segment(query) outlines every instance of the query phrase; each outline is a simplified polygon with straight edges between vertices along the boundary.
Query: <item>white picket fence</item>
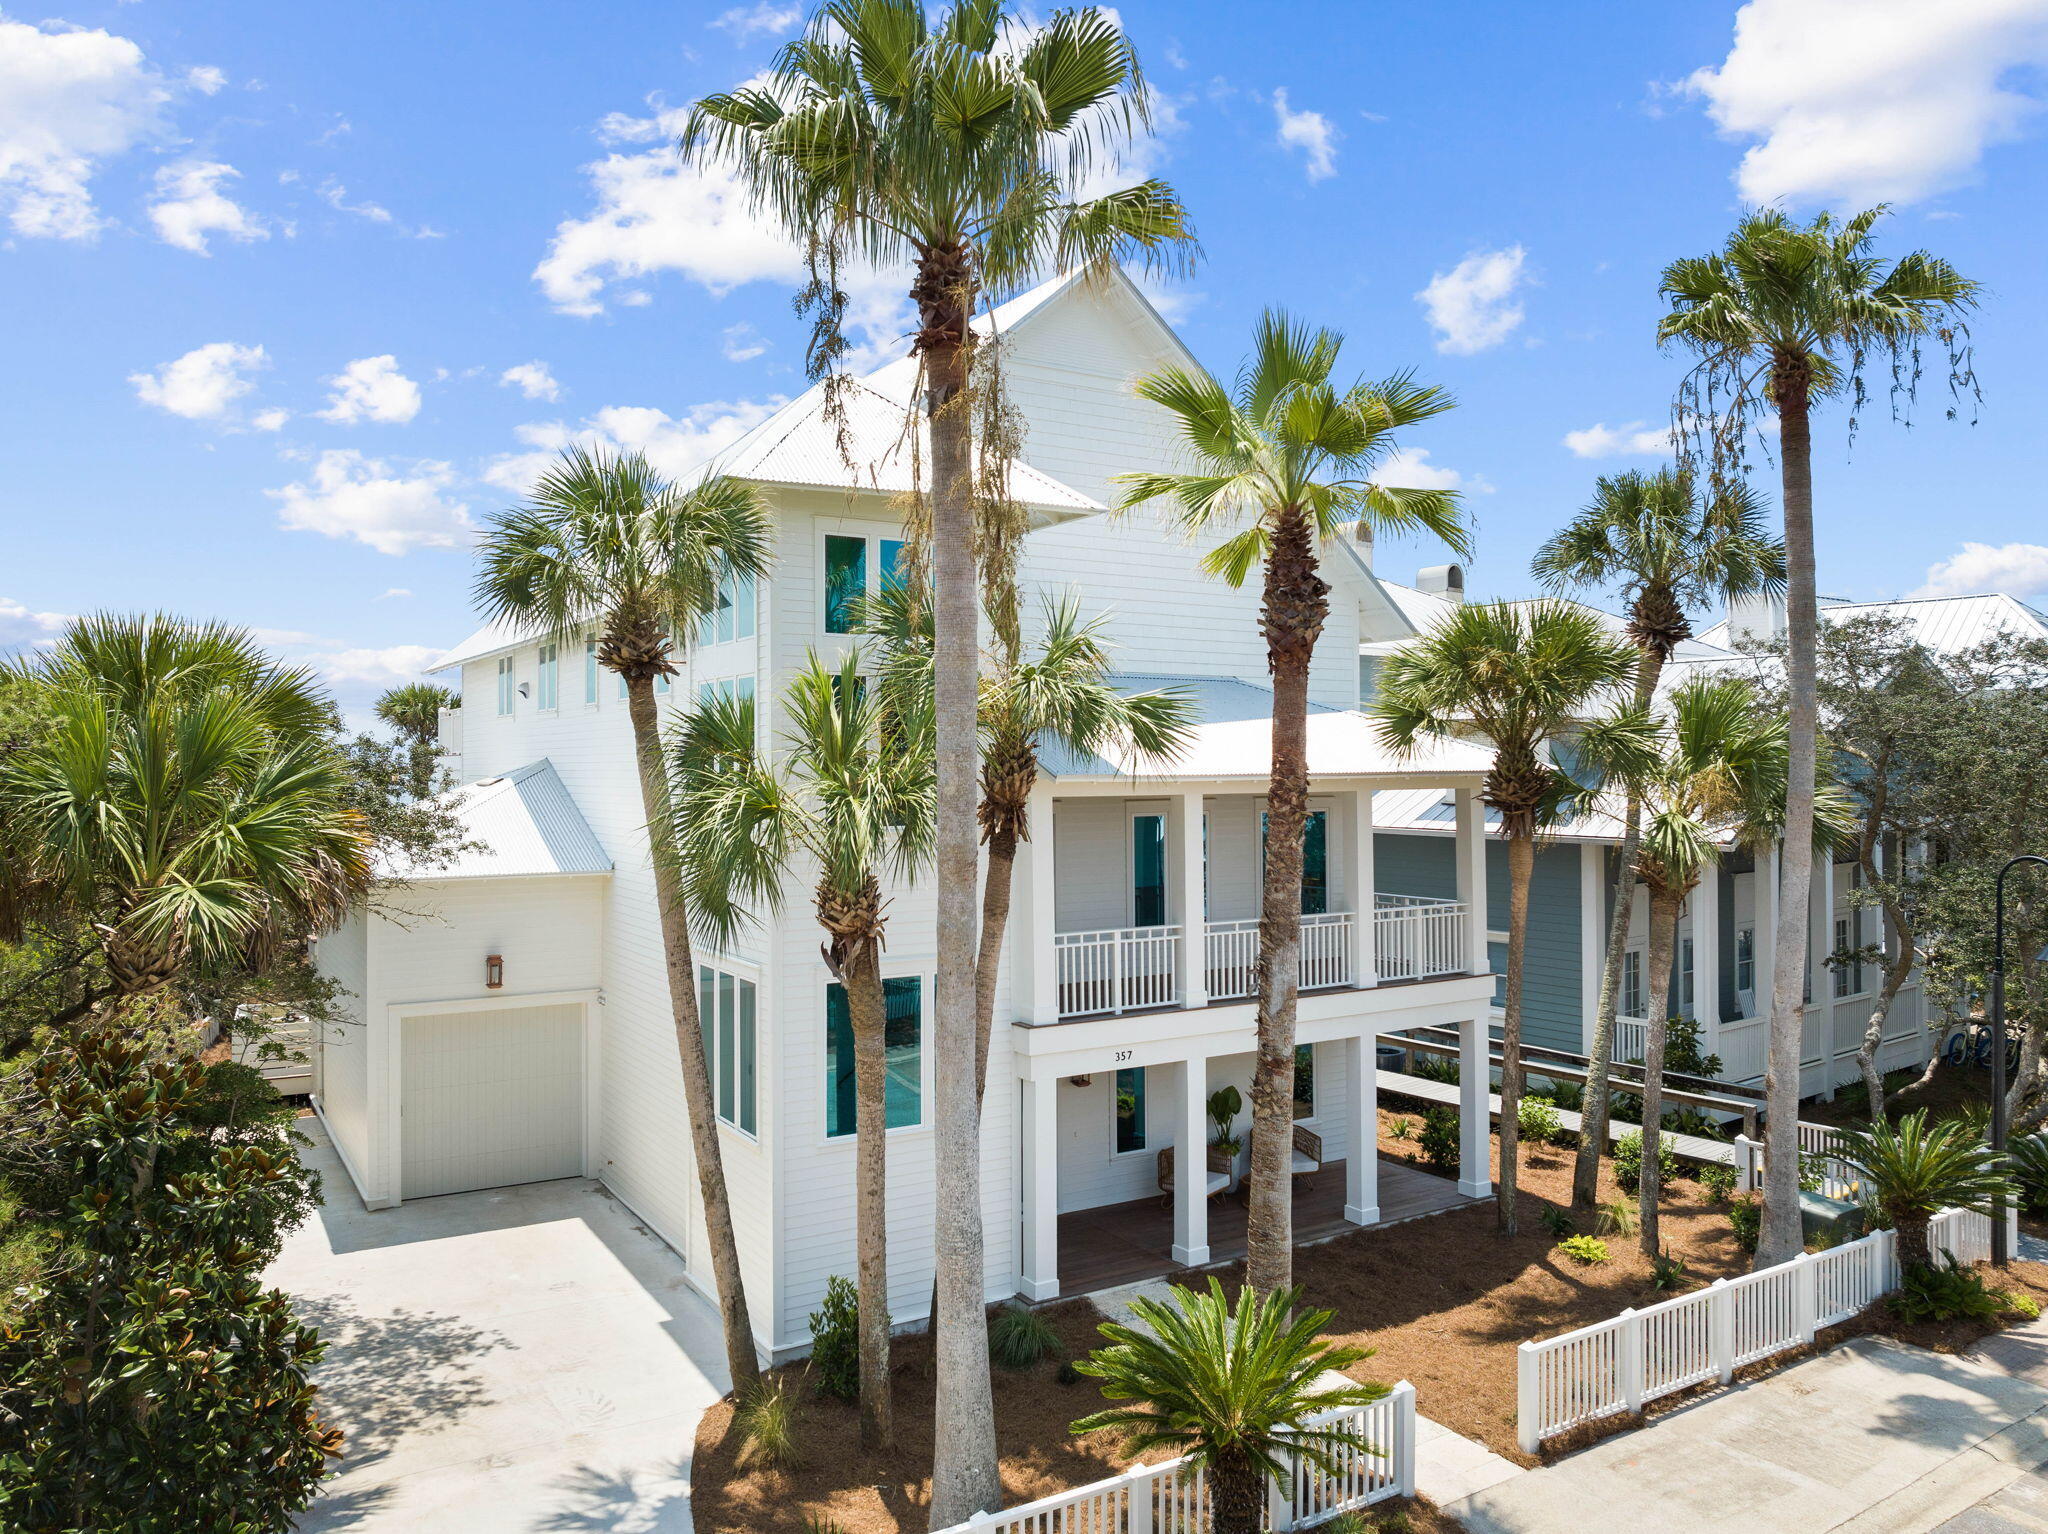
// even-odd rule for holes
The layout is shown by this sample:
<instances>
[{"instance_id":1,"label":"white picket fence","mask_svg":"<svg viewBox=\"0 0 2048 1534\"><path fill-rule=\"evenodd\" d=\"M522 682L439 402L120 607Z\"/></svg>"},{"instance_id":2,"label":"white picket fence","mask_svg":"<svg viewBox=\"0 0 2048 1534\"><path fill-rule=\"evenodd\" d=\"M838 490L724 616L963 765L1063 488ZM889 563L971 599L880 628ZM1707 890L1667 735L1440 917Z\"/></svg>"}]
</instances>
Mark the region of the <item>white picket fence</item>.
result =
<instances>
[{"instance_id":1,"label":"white picket fence","mask_svg":"<svg viewBox=\"0 0 2048 1534\"><path fill-rule=\"evenodd\" d=\"M1270 1484L1266 1527L1274 1534L1314 1528L1343 1512L1414 1492L1416 1429L1414 1386L1403 1380L1383 1399L1362 1407L1344 1408L1310 1419L1310 1426L1348 1430L1370 1447L1341 1453L1336 1475L1298 1461L1290 1478ZM1211 1527L1206 1477L1182 1457L1154 1466L1139 1466L1114 1477L1010 1509L980 1515L942 1534L1207 1534Z\"/></svg>"},{"instance_id":2,"label":"white picket fence","mask_svg":"<svg viewBox=\"0 0 2048 1534\"><path fill-rule=\"evenodd\" d=\"M1822 1253L1801 1253L1792 1262L1735 1278L1556 1337L1520 1345L1518 1361L1518 1438L1522 1451L1533 1454L1543 1439L1608 1415L1639 1412L1646 1402L1714 1379L1727 1384L1736 1369L1782 1351L1811 1344L1818 1329L1845 1321L1899 1285L1894 1233L1886 1229ZM1930 1224L1930 1246L1966 1264L1989 1257L1991 1221L1984 1213L1949 1209Z\"/></svg>"}]
</instances>

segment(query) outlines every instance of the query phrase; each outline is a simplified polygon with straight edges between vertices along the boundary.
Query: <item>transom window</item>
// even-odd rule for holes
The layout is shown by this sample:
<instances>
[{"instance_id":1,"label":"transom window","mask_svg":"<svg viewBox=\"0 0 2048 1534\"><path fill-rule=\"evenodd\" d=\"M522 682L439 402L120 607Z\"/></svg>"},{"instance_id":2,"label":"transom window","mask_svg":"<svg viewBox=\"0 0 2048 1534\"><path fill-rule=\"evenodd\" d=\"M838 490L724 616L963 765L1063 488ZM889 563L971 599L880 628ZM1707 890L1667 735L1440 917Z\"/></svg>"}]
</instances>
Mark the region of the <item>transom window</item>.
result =
<instances>
[{"instance_id":1,"label":"transom window","mask_svg":"<svg viewBox=\"0 0 2048 1534\"><path fill-rule=\"evenodd\" d=\"M754 982L708 966L699 966L700 1021L720 1119L750 1135L756 1132L757 1072L757 1035L756 990Z\"/></svg>"},{"instance_id":2,"label":"transom window","mask_svg":"<svg viewBox=\"0 0 2048 1534\"><path fill-rule=\"evenodd\" d=\"M514 713L516 693L516 673L514 656L501 656L497 664L496 712L502 717Z\"/></svg>"},{"instance_id":3,"label":"transom window","mask_svg":"<svg viewBox=\"0 0 2048 1534\"><path fill-rule=\"evenodd\" d=\"M904 545L902 539L876 538L845 534L829 534L824 538L824 625L826 633L845 634L854 632L859 600L896 583Z\"/></svg>"},{"instance_id":4,"label":"transom window","mask_svg":"<svg viewBox=\"0 0 2048 1534\"><path fill-rule=\"evenodd\" d=\"M554 711L558 705L558 673L557 644L544 642L538 650L537 687L536 707L544 711Z\"/></svg>"},{"instance_id":5,"label":"transom window","mask_svg":"<svg viewBox=\"0 0 2048 1534\"><path fill-rule=\"evenodd\" d=\"M921 978L895 977L884 979L885 1123L890 1130L921 1123ZM827 1136L851 1136L856 1130L856 1101L854 1040L845 988L835 981L827 986L826 1011Z\"/></svg>"}]
</instances>

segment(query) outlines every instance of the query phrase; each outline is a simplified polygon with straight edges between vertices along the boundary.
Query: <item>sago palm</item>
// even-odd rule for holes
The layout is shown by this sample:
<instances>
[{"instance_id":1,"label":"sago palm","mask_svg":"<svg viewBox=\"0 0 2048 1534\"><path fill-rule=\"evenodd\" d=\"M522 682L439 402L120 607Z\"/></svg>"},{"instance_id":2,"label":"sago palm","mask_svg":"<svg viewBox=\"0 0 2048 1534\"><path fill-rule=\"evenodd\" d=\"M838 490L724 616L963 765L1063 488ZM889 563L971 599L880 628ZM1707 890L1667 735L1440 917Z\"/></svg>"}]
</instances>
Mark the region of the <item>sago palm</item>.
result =
<instances>
[{"instance_id":1,"label":"sago palm","mask_svg":"<svg viewBox=\"0 0 2048 1534\"><path fill-rule=\"evenodd\" d=\"M933 783L928 693L910 695L908 715L887 690L866 685L858 651L849 651L835 673L814 657L787 687L779 764L757 744L753 699L712 696L692 710L671 733L668 750L676 831L694 919L714 940L727 945L758 909L778 906L786 871L815 872L813 911L826 934L827 967L844 989L854 1054L861 1437L868 1448L888 1447L892 1438L886 1186L886 1000L880 961L887 919L882 879L911 879L928 859L931 844Z\"/></svg>"},{"instance_id":2,"label":"sago palm","mask_svg":"<svg viewBox=\"0 0 2048 1534\"><path fill-rule=\"evenodd\" d=\"M764 574L770 557L771 529L765 502L753 486L718 475L683 489L655 471L642 455L573 448L540 476L524 505L493 518L484 536L475 599L485 615L573 650L594 636L600 665L620 676L625 685L644 820L648 833L673 1023L731 1379L739 1392L751 1389L760 1376L725 1181L715 1105L700 1023L683 879L667 829L670 819L654 681L675 674L672 649L695 634L714 606L721 581Z\"/></svg>"},{"instance_id":3,"label":"sago palm","mask_svg":"<svg viewBox=\"0 0 2048 1534\"><path fill-rule=\"evenodd\" d=\"M1306 748L1310 662L1328 612L1329 587L1319 572L1319 543L1366 529L1430 533L1463 554L1469 545L1453 492L1390 487L1373 479L1396 450L1395 433L1451 409L1451 396L1401 373L1380 382L1333 383L1342 337L1268 310L1257 325L1253 350L1230 387L1201 369L1171 367L1139 380L1138 393L1167 412L1189 466L1184 472L1121 474L1123 509L1165 499L1189 536L1225 534L1204 557L1204 569L1237 587L1262 574L1261 619L1273 689L1270 774L1266 802L1266 853L1256 969L1257 1043L1248 1202L1247 1269L1251 1286L1267 1293L1291 1283L1291 1145L1303 853L1309 785Z\"/></svg>"},{"instance_id":4,"label":"sago palm","mask_svg":"<svg viewBox=\"0 0 2048 1534\"><path fill-rule=\"evenodd\" d=\"M1629 604L1628 633L1639 649L1634 706L1648 709L1666 662L1692 632L1690 612L1732 597L1784 589L1784 548L1769 537L1758 501L1739 479L1703 499L1695 492L1693 473L1684 463L1649 474L1633 471L1598 479L1593 500L1573 520L1543 544L1532 562L1532 573L1552 592L1618 587ZM1573 1206L1590 1210L1597 1200L1598 1167L1609 1120L1609 1074L1622 964L1636 883L1634 863L1641 830L1641 802L1628 794L1584 1100L1584 1123L1574 1173Z\"/></svg>"},{"instance_id":5,"label":"sago palm","mask_svg":"<svg viewBox=\"0 0 2048 1534\"><path fill-rule=\"evenodd\" d=\"M809 359L815 377L841 363L842 260L907 266L930 454L929 545L935 604L936 846L937 926L935 1120L938 1243L937 1412L932 1527L943 1528L995 1505L1000 1493L987 1353L974 1049L978 501L1008 499L977 470L972 316L988 300L1055 269L1135 256L1176 261L1192 246L1186 215L1172 189L1156 179L1084 200L1076 189L1113 165L1149 112L1137 57L1112 14L1092 7L1055 12L1034 28L1003 0L963 0L931 14L919 0L826 0L759 81L696 102L682 139L685 160L712 160L737 176L754 207L809 253L812 283L805 297L818 319Z\"/></svg>"},{"instance_id":6,"label":"sago palm","mask_svg":"<svg viewBox=\"0 0 2048 1534\"><path fill-rule=\"evenodd\" d=\"M1995 1155L1967 1123L1952 1119L1930 1124L1925 1108L1904 1115L1896 1124L1884 1120L1838 1133L1834 1154L1864 1175L1872 1185L1868 1196L1896 1231L1897 1253L1901 1265L1923 1267L1932 1264L1927 1231L1932 1217L1946 1207L1987 1210L1996 1198L2012 1199L2017 1191Z\"/></svg>"},{"instance_id":7,"label":"sago palm","mask_svg":"<svg viewBox=\"0 0 2048 1534\"><path fill-rule=\"evenodd\" d=\"M1502 1052L1498 1219L1503 1234L1517 1231L1518 1115L1523 1083L1521 1037L1528 910L1538 832L1580 801L1592 786L1569 777L1552 762L1553 749L1569 739L1583 762L1620 760L1643 733L1637 719L1603 720L1605 705L1636 675L1637 651L1584 608L1558 601L1463 605L1384 663L1373 712L1382 737L1398 751L1412 751L1423 739L1469 732L1482 736L1494 750L1483 788L1483 800L1498 812L1507 854L1510 893ZM1480 889L1466 920L1484 922L1484 889Z\"/></svg>"},{"instance_id":8,"label":"sago palm","mask_svg":"<svg viewBox=\"0 0 2048 1534\"><path fill-rule=\"evenodd\" d=\"M1951 388L1973 387L1962 321L1977 299L1978 285L1932 254L1916 250L1887 268L1872 249L1872 229L1886 211L1881 205L1841 222L1826 213L1803 225L1775 207L1745 215L1718 253L1675 261L1663 271L1659 291L1670 307L1657 328L1660 344L1682 346L1700 357L1681 389L1676 412L1683 442L1696 456L1704 449L1718 478L1740 462L1746 440L1764 410L1777 417L1787 569L1788 784L1767 1077L1767 1177L1757 1267L1787 1261L1802 1248L1796 1137L1800 1066L1801 993L1807 932L1818 730L1816 659L1817 633L1810 415L1815 402L1848 397L1853 435L1856 411L1864 402L1863 368L1871 357L1891 364L1895 392L1910 394L1920 372L1920 348L1930 339L1948 354Z\"/></svg>"},{"instance_id":9,"label":"sago palm","mask_svg":"<svg viewBox=\"0 0 2048 1534\"><path fill-rule=\"evenodd\" d=\"M1307 1425L1320 1414L1370 1403L1387 1395L1387 1386L1372 1382L1322 1390L1318 1379L1368 1357L1367 1350L1330 1344L1317 1335L1333 1316L1329 1310L1296 1311L1300 1291L1289 1286L1265 1295L1245 1285L1232 1302L1213 1276L1205 1292L1175 1285L1172 1304L1140 1296L1130 1303L1136 1326L1106 1323L1099 1329L1113 1344L1074 1364L1078 1372L1099 1379L1103 1396L1132 1404L1111 1407L1073 1422L1073 1433L1119 1430L1131 1455L1159 1449L1188 1457L1207 1475L1213 1534L1256 1534L1263 1527L1267 1482L1291 1477L1296 1460L1333 1474L1361 1454L1385 1454L1348 1429Z\"/></svg>"}]
</instances>

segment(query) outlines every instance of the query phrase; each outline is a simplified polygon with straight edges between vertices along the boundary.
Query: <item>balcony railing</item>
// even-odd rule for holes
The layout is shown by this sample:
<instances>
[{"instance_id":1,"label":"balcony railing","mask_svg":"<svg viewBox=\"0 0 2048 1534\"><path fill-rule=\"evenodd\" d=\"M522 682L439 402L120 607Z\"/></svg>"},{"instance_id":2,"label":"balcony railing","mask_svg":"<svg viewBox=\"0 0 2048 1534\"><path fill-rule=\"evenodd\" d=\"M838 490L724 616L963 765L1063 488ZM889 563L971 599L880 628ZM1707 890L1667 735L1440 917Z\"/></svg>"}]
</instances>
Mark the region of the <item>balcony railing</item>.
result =
<instances>
[{"instance_id":1,"label":"balcony railing","mask_svg":"<svg viewBox=\"0 0 2048 1534\"><path fill-rule=\"evenodd\" d=\"M1352 912L1337 912L1303 915L1298 976L1299 989L1308 990L1353 984ZM1254 968L1258 949L1258 919L1207 923L1207 989L1211 1001L1244 999L1255 994Z\"/></svg>"},{"instance_id":2,"label":"balcony railing","mask_svg":"<svg viewBox=\"0 0 2048 1534\"><path fill-rule=\"evenodd\" d=\"M1464 903L1424 897L1380 893L1375 897L1374 944L1377 975L1382 983L1467 973L1469 962L1465 926L1467 915Z\"/></svg>"},{"instance_id":3,"label":"balcony railing","mask_svg":"<svg viewBox=\"0 0 2048 1534\"><path fill-rule=\"evenodd\" d=\"M1054 941L1059 987L1059 1016L1069 1018L1171 1006L1179 1000L1178 975L1181 929L1178 925L1055 934Z\"/></svg>"}]
</instances>

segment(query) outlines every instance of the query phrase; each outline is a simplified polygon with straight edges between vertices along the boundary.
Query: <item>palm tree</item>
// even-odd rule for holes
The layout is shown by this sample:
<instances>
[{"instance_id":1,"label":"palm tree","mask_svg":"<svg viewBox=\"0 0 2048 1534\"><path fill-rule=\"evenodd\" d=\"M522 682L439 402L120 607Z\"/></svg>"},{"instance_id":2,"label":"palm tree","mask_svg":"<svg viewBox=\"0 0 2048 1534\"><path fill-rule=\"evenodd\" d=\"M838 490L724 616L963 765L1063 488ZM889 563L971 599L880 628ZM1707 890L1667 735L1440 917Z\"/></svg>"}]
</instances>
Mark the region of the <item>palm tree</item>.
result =
<instances>
[{"instance_id":1,"label":"palm tree","mask_svg":"<svg viewBox=\"0 0 2048 1534\"><path fill-rule=\"evenodd\" d=\"M736 1392L749 1393L759 1381L759 1367L741 1274L700 1020L683 879L666 829L671 820L654 690L655 678L673 676L672 647L692 636L713 608L721 580L764 574L770 558L771 530L766 505L757 488L720 475L683 489L657 473L642 455L569 448L537 481L525 505L493 518L484 536L475 600L488 617L572 646L593 629L599 662L625 683L644 818L647 825L675 1034L731 1378Z\"/></svg>"},{"instance_id":2,"label":"palm tree","mask_svg":"<svg viewBox=\"0 0 2048 1534\"><path fill-rule=\"evenodd\" d=\"M188 969L244 961L291 935L334 926L369 888L369 835L349 800L349 774L331 746L332 707L306 669L278 665L243 630L170 618L99 615L78 620L51 652L12 670L8 680L34 696L45 726L0 761L0 939L17 940L24 922L55 909L83 913L97 937L107 976L49 1022L69 1024L103 1003L122 1001L161 989Z\"/></svg>"},{"instance_id":3,"label":"palm tree","mask_svg":"<svg viewBox=\"0 0 2048 1534\"><path fill-rule=\"evenodd\" d=\"M1687 612L1732 597L1784 589L1784 549L1768 537L1761 509L1743 481L1732 481L1701 503L1690 468L1682 463L1648 475L1635 471L1599 478L1593 499L1574 520L1546 541L1532 561L1532 573L1553 593L1618 585L1629 602L1628 635L1640 650L1634 695L1635 708L1648 709L1667 661L1693 631ZM1632 794L1626 798L1623 839L1616 868L1612 913L1597 1004L1573 1194L1574 1207L1590 1210L1596 1202L1599 1160L1607 1139L1613 1032L1636 879L1635 862L1641 830L1641 802Z\"/></svg>"},{"instance_id":4,"label":"palm tree","mask_svg":"<svg viewBox=\"0 0 2048 1534\"><path fill-rule=\"evenodd\" d=\"M1162 1448L1189 1457L1208 1479L1214 1534L1255 1534L1263 1527L1266 1483L1289 1477L1296 1459L1336 1474L1342 1461L1360 1452L1382 1453L1348 1430L1306 1425L1319 1414L1378 1401L1389 1392L1379 1383L1354 1383L1326 1391L1317 1381L1368 1356L1367 1350L1333 1345L1317 1337L1332 1315L1329 1310L1296 1311L1300 1290L1289 1287L1265 1295L1246 1284L1230 1302L1218 1278L1210 1277L1206 1293L1174 1285L1174 1306L1141 1295L1130 1302L1135 1325L1104 1323L1099 1330L1113 1343L1074 1365L1078 1372L1099 1379L1104 1397L1135 1404L1111 1407L1073 1422L1074 1434L1117 1429L1131 1455Z\"/></svg>"},{"instance_id":5,"label":"palm tree","mask_svg":"<svg viewBox=\"0 0 2048 1534\"><path fill-rule=\"evenodd\" d=\"M1494 748L1482 796L1500 815L1500 833L1507 846L1510 898L1504 1014L1497 1214L1502 1233L1515 1234L1519 1107L1523 1085L1521 1031L1528 908L1538 832L1582 800L1587 789L1553 765L1548 753L1568 739L1585 762L1620 760L1641 726L1626 714L1609 726L1587 724L1607 694L1633 680L1638 656L1630 642L1609 632L1595 614L1574 604L1544 601L1463 605L1383 665L1373 710L1382 737L1398 751L1412 751L1422 739L1472 731ZM1483 891L1467 920L1483 920Z\"/></svg>"},{"instance_id":6,"label":"palm tree","mask_svg":"<svg viewBox=\"0 0 2048 1534\"><path fill-rule=\"evenodd\" d=\"M869 1449L891 1444L889 1283L886 1238L886 999L880 961L887 920L881 877L912 878L930 854L933 785L928 693L913 696L908 717L883 690L865 685L859 651L851 650L834 673L813 656L786 691L785 764L779 769L757 748L753 699L714 696L699 704L671 735L669 751L678 844L695 921L723 946L747 924L750 906L779 904L784 872L800 857L817 866L813 908L827 937L827 966L844 991L854 1051L861 1437Z\"/></svg>"},{"instance_id":7,"label":"palm tree","mask_svg":"<svg viewBox=\"0 0 2048 1534\"><path fill-rule=\"evenodd\" d=\"M1849 395L1851 438L1864 397L1863 367L1872 356L1892 362L1895 392L1910 394L1920 372L1920 347L1929 337L1948 352L1951 390L1974 389L1963 317L1975 304L1979 286L1925 251L1912 252L1886 271L1872 250L1872 229L1887 210L1881 205L1841 222L1825 212L1803 226L1773 207L1745 215L1719 253L1675 261L1661 274L1660 293L1671 305L1658 328L1659 344L1686 346L1700 357L1681 389L1676 413L1689 453L1709 455L1717 479L1737 465L1759 411L1776 413L1787 559L1787 682L1790 713L1787 800L1767 1078L1765 1210L1755 1265L1764 1267L1788 1260L1802 1248L1796 1137L1801 1020L1817 756L1816 609L1810 419L1814 402Z\"/></svg>"},{"instance_id":8,"label":"palm tree","mask_svg":"<svg viewBox=\"0 0 2048 1534\"><path fill-rule=\"evenodd\" d=\"M842 360L840 261L854 254L876 265L908 264L931 465L928 527L935 610L937 976L935 997L938 1322L933 1528L964 1520L1000 1499L986 1335L974 1056L976 819L977 504L1001 503L1001 452L988 454L996 482L976 467L973 315L986 299L1048 271L1136 255L1173 261L1192 247L1180 200L1158 179L1082 201L1074 189L1113 165L1133 130L1148 122L1148 100L1135 53L1111 14L1091 7L1059 12L1032 29L1002 0L963 0L929 17L921 0L826 0L761 80L696 102L681 141L685 160L712 159L736 174L755 206L807 251L813 280L804 297L818 318L809 357L814 376L824 376Z\"/></svg>"},{"instance_id":9,"label":"palm tree","mask_svg":"<svg viewBox=\"0 0 2048 1534\"><path fill-rule=\"evenodd\" d=\"M391 688L379 697L374 707L377 717L398 732L409 748L411 789L417 799L431 793L442 710L460 708L460 693L432 683L418 682Z\"/></svg>"},{"instance_id":10,"label":"palm tree","mask_svg":"<svg viewBox=\"0 0 2048 1534\"><path fill-rule=\"evenodd\" d=\"M2015 1197L2014 1184L1975 1129L1963 1120L1951 1119L1929 1125L1925 1108L1904 1115L1896 1124L1884 1119L1838 1133L1833 1153L1871 1179L1874 1202L1895 1229L1898 1259L1904 1267L1931 1266L1928 1232L1929 1220L1947 1206L1986 1210L1994 1199Z\"/></svg>"},{"instance_id":11,"label":"palm tree","mask_svg":"<svg viewBox=\"0 0 2048 1534\"><path fill-rule=\"evenodd\" d=\"M1343 338L1269 309L1257 325L1253 350L1230 389L1202 369L1168 368L1139 381L1138 393L1170 413L1191 466L1188 472L1121 474L1123 510L1163 498L1175 503L1179 525L1191 535L1235 529L1204 557L1205 570L1237 587L1263 569L1262 624L1273 683L1271 762L1266 807L1266 853L1256 974L1258 1057L1253 1080L1252 1155L1248 1194L1247 1281L1266 1294L1291 1282L1291 1136L1304 834L1307 826L1307 691L1311 656L1327 615L1329 587L1319 574L1318 541L1349 535L1357 528L1429 532L1462 554L1469 545L1453 492L1381 486L1371 478L1395 451L1395 432L1451 409L1452 397L1405 374L1339 389L1331 381Z\"/></svg>"},{"instance_id":12,"label":"palm tree","mask_svg":"<svg viewBox=\"0 0 2048 1534\"><path fill-rule=\"evenodd\" d=\"M1630 784L1631 796L1647 815L1633 869L1649 893L1648 969L1649 995L1644 1066L1639 1241L1644 1254L1654 1257L1661 1251L1658 1232L1662 1078L1668 1025L1670 985L1678 915L1708 865L1718 862L1721 842L1727 837L1748 845L1766 845L1776 834L1784 806L1786 726L1782 716L1762 709L1753 688L1745 678L1724 675L1691 678L1672 691L1656 757Z\"/></svg>"}]
</instances>

